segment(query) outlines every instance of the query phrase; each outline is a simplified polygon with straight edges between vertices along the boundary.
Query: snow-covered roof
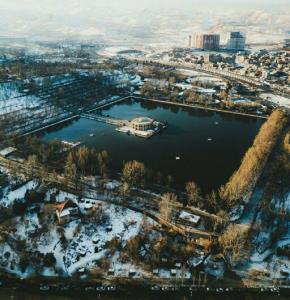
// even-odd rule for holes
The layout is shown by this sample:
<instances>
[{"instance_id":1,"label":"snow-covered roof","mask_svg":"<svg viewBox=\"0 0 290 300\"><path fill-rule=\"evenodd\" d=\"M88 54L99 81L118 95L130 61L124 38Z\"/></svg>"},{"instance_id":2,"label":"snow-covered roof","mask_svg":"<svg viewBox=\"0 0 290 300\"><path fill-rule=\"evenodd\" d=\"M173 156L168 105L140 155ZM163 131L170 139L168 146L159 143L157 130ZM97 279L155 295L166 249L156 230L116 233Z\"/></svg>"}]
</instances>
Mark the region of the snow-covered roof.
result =
<instances>
[{"instance_id":1,"label":"snow-covered roof","mask_svg":"<svg viewBox=\"0 0 290 300\"><path fill-rule=\"evenodd\" d=\"M65 209L60 213L60 217L64 217L70 215L70 209Z\"/></svg>"},{"instance_id":2,"label":"snow-covered roof","mask_svg":"<svg viewBox=\"0 0 290 300\"><path fill-rule=\"evenodd\" d=\"M268 93L263 93L260 96L263 100L267 100L277 104L280 106L284 106L285 107L290 108L290 99L285 97Z\"/></svg>"},{"instance_id":3,"label":"snow-covered roof","mask_svg":"<svg viewBox=\"0 0 290 300\"><path fill-rule=\"evenodd\" d=\"M154 120L148 117L138 117L140 118L136 118L131 121L132 123L141 124L145 124L143 125L147 124L151 124L153 121Z\"/></svg>"},{"instance_id":4,"label":"snow-covered roof","mask_svg":"<svg viewBox=\"0 0 290 300\"><path fill-rule=\"evenodd\" d=\"M119 187L121 185L118 181L114 180L105 184L105 188L109 190L112 190Z\"/></svg>"},{"instance_id":5,"label":"snow-covered roof","mask_svg":"<svg viewBox=\"0 0 290 300\"><path fill-rule=\"evenodd\" d=\"M0 156L6 157L7 156L16 151L17 149L13 147L9 147L2 149L0 152Z\"/></svg>"},{"instance_id":6,"label":"snow-covered roof","mask_svg":"<svg viewBox=\"0 0 290 300\"><path fill-rule=\"evenodd\" d=\"M72 200L68 199L65 200L65 201L61 203L56 205L56 209L59 215L59 217L64 217L70 215L70 212L72 208L76 208L77 206Z\"/></svg>"},{"instance_id":7,"label":"snow-covered roof","mask_svg":"<svg viewBox=\"0 0 290 300\"><path fill-rule=\"evenodd\" d=\"M190 213L183 211L182 211L179 216L181 218L189 221L194 223L198 223L200 219L200 217Z\"/></svg>"}]
</instances>

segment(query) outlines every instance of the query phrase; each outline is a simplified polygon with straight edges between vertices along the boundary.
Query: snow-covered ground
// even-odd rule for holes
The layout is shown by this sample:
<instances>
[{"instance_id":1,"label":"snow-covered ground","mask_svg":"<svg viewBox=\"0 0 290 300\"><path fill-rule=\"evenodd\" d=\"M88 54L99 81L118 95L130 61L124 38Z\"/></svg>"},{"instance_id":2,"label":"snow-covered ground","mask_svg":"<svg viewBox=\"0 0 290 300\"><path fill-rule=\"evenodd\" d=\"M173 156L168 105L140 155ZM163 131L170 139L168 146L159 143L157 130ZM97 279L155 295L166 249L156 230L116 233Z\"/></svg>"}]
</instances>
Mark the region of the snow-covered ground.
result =
<instances>
[{"instance_id":1,"label":"snow-covered ground","mask_svg":"<svg viewBox=\"0 0 290 300\"><path fill-rule=\"evenodd\" d=\"M256 220L256 225L257 231L253 243L253 251L245 268L235 271L243 277L254 276L270 282L273 280L283 280L284 285L290 278L290 263L289 259L290 247L290 229L289 222L285 222L282 217L276 216L270 222L268 219L268 215L262 212L257 213ZM239 223L249 224L252 222L259 203L263 196L263 190L257 188L251 199L251 205L248 203L241 219L238 220ZM268 206L269 212L284 212L289 213L290 209L290 193L288 192L283 197L274 196ZM283 230L279 227L283 224Z\"/></svg>"},{"instance_id":2,"label":"snow-covered ground","mask_svg":"<svg viewBox=\"0 0 290 300\"><path fill-rule=\"evenodd\" d=\"M104 78L103 79L105 84L111 84L120 85L124 84L139 85L142 83L141 77L138 75L131 75L125 72L118 70L109 70L111 71L106 70L101 72Z\"/></svg>"},{"instance_id":3,"label":"snow-covered ground","mask_svg":"<svg viewBox=\"0 0 290 300\"><path fill-rule=\"evenodd\" d=\"M9 207L13 205L15 201L16 200L20 200L24 199L25 193L26 195L27 190L36 188L38 184L36 181L30 181L25 184L14 190L6 189L4 189L4 194L1 199L0 202L0 206L7 207Z\"/></svg>"},{"instance_id":4,"label":"snow-covered ground","mask_svg":"<svg viewBox=\"0 0 290 300\"><path fill-rule=\"evenodd\" d=\"M46 77L34 77L29 80L17 81L0 83L0 115L20 110L37 108L41 106L42 101L40 97L34 95L28 94L29 90L24 88L25 84L33 83L39 86L43 86L47 79L52 85L67 84L73 82L75 79L75 77L68 74L63 75L52 76Z\"/></svg>"},{"instance_id":5,"label":"snow-covered ground","mask_svg":"<svg viewBox=\"0 0 290 300\"><path fill-rule=\"evenodd\" d=\"M283 106L287 108L290 108L290 99L282 96L276 95L269 93L263 93L259 96L264 100L266 100L274 103L278 105L279 106Z\"/></svg>"},{"instance_id":6,"label":"snow-covered ground","mask_svg":"<svg viewBox=\"0 0 290 300\"><path fill-rule=\"evenodd\" d=\"M123 209L117 206L110 204L105 204L98 201L94 201L94 205L97 205L101 209L103 214L107 215L108 219L105 225L90 224L83 226L80 234L71 240L66 253L66 266L68 274L71 275L79 269L84 267L89 269L93 267L96 261L106 256L105 244L117 237L122 243L126 243L130 237L132 237L138 234L143 218L142 214L131 211L127 209ZM118 263L116 259L115 264Z\"/></svg>"},{"instance_id":7,"label":"snow-covered ground","mask_svg":"<svg viewBox=\"0 0 290 300\"><path fill-rule=\"evenodd\" d=\"M282 202L281 199L277 197L274 197L271 202L271 207L276 210L284 210L288 213L290 213L290 192L287 194L286 194Z\"/></svg>"},{"instance_id":8,"label":"snow-covered ground","mask_svg":"<svg viewBox=\"0 0 290 300\"><path fill-rule=\"evenodd\" d=\"M175 86L181 88L183 90L193 90L199 93L209 95L214 95L216 92L216 90L214 89L198 87L199 86L193 86L192 84L182 83L177 83L179 84L175 84Z\"/></svg>"},{"instance_id":9,"label":"snow-covered ground","mask_svg":"<svg viewBox=\"0 0 290 300\"><path fill-rule=\"evenodd\" d=\"M99 51L98 52L99 55L107 57L113 57L121 54L121 55L123 54L127 56L137 55L143 53L133 48L121 46L113 46L111 47L107 47Z\"/></svg>"},{"instance_id":10,"label":"snow-covered ground","mask_svg":"<svg viewBox=\"0 0 290 300\"><path fill-rule=\"evenodd\" d=\"M208 75L199 71L190 70L179 68L178 71L185 75L188 75L189 77L186 81L186 82L191 83L197 82L198 81L208 83L212 83L216 85L217 86L225 86L226 84L226 82L220 78Z\"/></svg>"},{"instance_id":11,"label":"snow-covered ground","mask_svg":"<svg viewBox=\"0 0 290 300\"><path fill-rule=\"evenodd\" d=\"M108 257L108 243L116 238L124 248L129 239L137 235L141 229L144 218L142 214L122 207L97 200L84 198L80 200L76 195L54 189L49 189L46 194L41 210L46 212L44 217L33 211L26 211L23 217L15 217L13 224L13 238L11 234L11 243L0 242L0 252L6 255L0 258L0 265L8 272L16 274L22 277L30 276L34 272L36 267L33 263L22 272L19 264L26 251L43 254L53 253L56 260L55 268L42 267L42 274L48 276L55 276L61 274L70 276L80 269L84 268L88 270L96 268L98 260ZM69 198L78 205L80 213L79 218L63 225L59 225L55 217L55 209L51 201L56 201L56 203L61 203ZM1 203L5 207L11 206L16 199L23 200L25 194L28 189L36 188L37 184L35 181L29 181L13 191L7 191ZM137 271L134 276L139 277L143 274L143 270L129 263L122 263L119 259L119 252L113 249L114 253L110 263L119 275L128 276L129 270ZM14 250L18 248L14 244L21 241L25 241L25 245L22 249ZM154 224L154 220L148 219L149 224ZM112 182L112 185L117 186L117 182Z\"/></svg>"},{"instance_id":12,"label":"snow-covered ground","mask_svg":"<svg viewBox=\"0 0 290 300\"><path fill-rule=\"evenodd\" d=\"M0 115L17 111L24 109L29 109L36 108L40 105L40 101L39 97L32 95L25 95L19 91L16 85L16 83L12 83L8 82L10 83L1 83L0 86Z\"/></svg>"},{"instance_id":13,"label":"snow-covered ground","mask_svg":"<svg viewBox=\"0 0 290 300\"><path fill-rule=\"evenodd\" d=\"M115 180L114 180L112 181L111 181L105 184L104 187L109 190L113 190L116 189L121 186L121 183L119 181Z\"/></svg>"}]
</instances>

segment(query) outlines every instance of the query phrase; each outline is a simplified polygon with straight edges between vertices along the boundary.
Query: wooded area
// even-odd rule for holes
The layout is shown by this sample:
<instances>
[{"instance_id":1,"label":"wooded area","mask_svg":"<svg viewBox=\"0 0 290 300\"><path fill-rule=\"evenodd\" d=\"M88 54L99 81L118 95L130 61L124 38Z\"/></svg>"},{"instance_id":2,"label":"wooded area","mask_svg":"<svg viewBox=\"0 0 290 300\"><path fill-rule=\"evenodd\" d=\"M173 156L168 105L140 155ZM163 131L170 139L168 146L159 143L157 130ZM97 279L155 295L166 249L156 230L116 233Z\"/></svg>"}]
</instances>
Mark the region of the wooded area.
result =
<instances>
[{"instance_id":1,"label":"wooded area","mask_svg":"<svg viewBox=\"0 0 290 300\"><path fill-rule=\"evenodd\" d=\"M281 110L275 110L270 116L268 120L264 123L255 139L253 144L246 153L239 168L232 176L227 184L221 187L219 196L227 202L228 207L232 207L239 203L249 192L253 187L253 185L260 174L268 158L268 157L276 143L280 133L287 121L287 118Z\"/></svg>"}]
</instances>

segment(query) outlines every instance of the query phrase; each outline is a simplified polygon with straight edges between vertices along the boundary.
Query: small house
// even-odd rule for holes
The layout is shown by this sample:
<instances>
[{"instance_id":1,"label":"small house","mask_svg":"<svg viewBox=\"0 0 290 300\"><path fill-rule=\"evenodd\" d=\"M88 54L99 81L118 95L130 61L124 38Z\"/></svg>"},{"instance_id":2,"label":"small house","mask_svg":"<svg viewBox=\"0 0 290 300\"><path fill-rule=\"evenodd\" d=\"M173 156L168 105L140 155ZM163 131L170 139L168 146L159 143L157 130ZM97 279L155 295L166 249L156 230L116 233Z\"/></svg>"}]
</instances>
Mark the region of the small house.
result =
<instances>
[{"instance_id":1,"label":"small house","mask_svg":"<svg viewBox=\"0 0 290 300\"><path fill-rule=\"evenodd\" d=\"M108 273L108 275L112 275L111 276L115 274L115 272L114 268L109 268Z\"/></svg>"},{"instance_id":2,"label":"small house","mask_svg":"<svg viewBox=\"0 0 290 300\"><path fill-rule=\"evenodd\" d=\"M184 220L194 224L197 225L199 223L200 219L200 217L193 214L185 211L181 211L180 216L179 214L179 218L184 219Z\"/></svg>"},{"instance_id":3,"label":"small house","mask_svg":"<svg viewBox=\"0 0 290 300\"><path fill-rule=\"evenodd\" d=\"M59 204L56 205L56 214L59 224L64 224L72 221L78 218L79 214L79 209L78 207L72 200L68 199L63 202Z\"/></svg>"},{"instance_id":4,"label":"small house","mask_svg":"<svg viewBox=\"0 0 290 300\"><path fill-rule=\"evenodd\" d=\"M106 227L106 231L109 232L113 231L112 230L112 226L110 225Z\"/></svg>"},{"instance_id":5,"label":"small house","mask_svg":"<svg viewBox=\"0 0 290 300\"><path fill-rule=\"evenodd\" d=\"M159 274L159 268L158 270L157 268L153 270L153 275L158 276Z\"/></svg>"},{"instance_id":6,"label":"small house","mask_svg":"<svg viewBox=\"0 0 290 300\"><path fill-rule=\"evenodd\" d=\"M100 241L100 240L99 236L94 236L92 240L92 241L94 244L98 244Z\"/></svg>"},{"instance_id":7,"label":"small house","mask_svg":"<svg viewBox=\"0 0 290 300\"><path fill-rule=\"evenodd\" d=\"M161 259L161 263L165 264L168 263L169 259L168 255L163 255L162 257L161 255L160 261Z\"/></svg>"},{"instance_id":8,"label":"small house","mask_svg":"<svg viewBox=\"0 0 290 300\"><path fill-rule=\"evenodd\" d=\"M5 158L17 151L17 149L13 147L7 147L7 148L0 150L0 156L5 157Z\"/></svg>"},{"instance_id":9,"label":"small house","mask_svg":"<svg viewBox=\"0 0 290 300\"><path fill-rule=\"evenodd\" d=\"M81 275L85 274L85 270L86 272L85 268L79 268L81 269L77 269L79 270L77 271L79 275Z\"/></svg>"},{"instance_id":10,"label":"small house","mask_svg":"<svg viewBox=\"0 0 290 300\"><path fill-rule=\"evenodd\" d=\"M135 276L136 274L136 270L134 269L130 269L129 272L129 276Z\"/></svg>"}]
</instances>

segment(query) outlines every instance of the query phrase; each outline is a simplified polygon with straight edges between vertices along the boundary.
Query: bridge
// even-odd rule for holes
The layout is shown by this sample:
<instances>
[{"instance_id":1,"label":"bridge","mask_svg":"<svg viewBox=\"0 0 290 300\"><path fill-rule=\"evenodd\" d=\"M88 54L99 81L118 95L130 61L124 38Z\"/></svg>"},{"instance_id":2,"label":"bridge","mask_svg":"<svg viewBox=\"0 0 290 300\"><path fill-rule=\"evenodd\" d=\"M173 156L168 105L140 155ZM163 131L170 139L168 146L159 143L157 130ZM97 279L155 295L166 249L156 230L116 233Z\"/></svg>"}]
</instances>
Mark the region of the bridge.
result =
<instances>
[{"instance_id":1,"label":"bridge","mask_svg":"<svg viewBox=\"0 0 290 300\"><path fill-rule=\"evenodd\" d=\"M116 118L107 117L99 115L94 114L84 113L85 114L81 114L80 117L92 120L109 124L117 126L128 126L130 122L128 120L114 119Z\"/></svg>"}]
</instances>

